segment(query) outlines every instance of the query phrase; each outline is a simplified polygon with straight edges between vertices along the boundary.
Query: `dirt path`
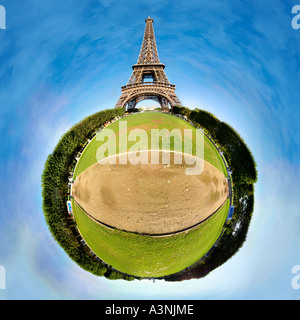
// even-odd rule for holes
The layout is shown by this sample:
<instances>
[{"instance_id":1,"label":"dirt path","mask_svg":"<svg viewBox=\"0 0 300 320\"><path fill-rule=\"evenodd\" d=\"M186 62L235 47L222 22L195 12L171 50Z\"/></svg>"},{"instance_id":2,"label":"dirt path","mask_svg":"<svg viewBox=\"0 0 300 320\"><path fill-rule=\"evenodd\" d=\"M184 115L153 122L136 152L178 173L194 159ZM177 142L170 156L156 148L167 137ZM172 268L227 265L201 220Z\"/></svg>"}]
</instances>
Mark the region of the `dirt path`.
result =
<instances>
[{"instance_id":1,"label":"dirt path","mask_svg":"<svg viewBox=\"0 0 300 320\"><path fill-rule=\"evenodd\" d=\"M114 227L129 231L150 234L159 234L175 232L187 228L204 220L214 212L224 203L228 196L228 183L223 173L205 161L202 175L186 175L186 164L180 165L175 164L172 157L170 165L156 164L119 165L113 164L95 164L78 176L72 188L73 195L77 203L89 214L97 220Z\"/></svg>"}]
</instances>

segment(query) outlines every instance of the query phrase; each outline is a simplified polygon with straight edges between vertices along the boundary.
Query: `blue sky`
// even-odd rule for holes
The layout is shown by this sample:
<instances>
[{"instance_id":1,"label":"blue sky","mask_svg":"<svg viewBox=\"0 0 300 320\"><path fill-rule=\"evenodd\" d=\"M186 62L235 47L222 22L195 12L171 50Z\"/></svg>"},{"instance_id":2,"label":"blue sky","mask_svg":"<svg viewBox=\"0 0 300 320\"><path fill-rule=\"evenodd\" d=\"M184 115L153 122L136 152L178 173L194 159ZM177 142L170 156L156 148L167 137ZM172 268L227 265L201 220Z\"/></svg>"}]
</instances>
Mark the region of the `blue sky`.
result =
<instances>
[{"instance_id":1,"label":"blue sky","mask_svg":"<svg viewBox=\"0 0 300 320\"><path fill-rule=\"evenodd\" d=\"M267 1L234 0L230 1L208 0L145 1L95 0L80 1L10 0L0 0L0 4L6 8L7 30L0 30L0 116L1 154L0 189L2 196L0 218L0 264L6 269L6 290L0 290L0 299L250 299L300 299L300 291L291 287L293 265L300 265L300 214L298 205L300 170L299 122L300 90L300 31L292 28L292 7L300 2L279 0ZM257 162L259 178L255 191L255 209L246 243L232 259L203 279L174 283L141 281L137 282L110 281L90 275L74 264L52 238L43 218L40 179L45 160L60 138L70 127L90 114L114 106L121 92L120 87L126 84L131 74L131 66L137 61L145 26L144 19L150 15L153 19L160 59L166 66L165 70L170 82L176 85L176 92L184 105L208 110L237 130L251 149Z\"/></svg>"}]
</instances>

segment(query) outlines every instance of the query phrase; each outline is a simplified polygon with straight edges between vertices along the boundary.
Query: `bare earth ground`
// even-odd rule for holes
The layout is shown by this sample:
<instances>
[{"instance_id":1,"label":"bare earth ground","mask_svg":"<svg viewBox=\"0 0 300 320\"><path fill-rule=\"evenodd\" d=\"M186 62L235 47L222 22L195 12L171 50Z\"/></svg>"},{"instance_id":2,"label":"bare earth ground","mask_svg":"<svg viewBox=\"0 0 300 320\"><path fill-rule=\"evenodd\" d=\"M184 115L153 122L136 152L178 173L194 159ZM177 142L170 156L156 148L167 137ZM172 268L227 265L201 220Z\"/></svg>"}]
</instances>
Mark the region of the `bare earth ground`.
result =
<instances>
[{"instance_id":1,"label":"bare earth ground","mask_svg":"<svg viewBox=\"0 0 300 320\"><path fill-rule=\"evenodd\" d=\"M79 175L73 185L72 193L76 202L90 215L95 219L106 224L122 230L147 234L162 234L174 232L188 228L204 220L221 207L228 197L228 183L223 173L205 161L202 175L186 175L185 169L192 166L185 164L174 164L174 157L171 156L170 165L158 164L94 164Z\"/></svg>"}]
</instances>

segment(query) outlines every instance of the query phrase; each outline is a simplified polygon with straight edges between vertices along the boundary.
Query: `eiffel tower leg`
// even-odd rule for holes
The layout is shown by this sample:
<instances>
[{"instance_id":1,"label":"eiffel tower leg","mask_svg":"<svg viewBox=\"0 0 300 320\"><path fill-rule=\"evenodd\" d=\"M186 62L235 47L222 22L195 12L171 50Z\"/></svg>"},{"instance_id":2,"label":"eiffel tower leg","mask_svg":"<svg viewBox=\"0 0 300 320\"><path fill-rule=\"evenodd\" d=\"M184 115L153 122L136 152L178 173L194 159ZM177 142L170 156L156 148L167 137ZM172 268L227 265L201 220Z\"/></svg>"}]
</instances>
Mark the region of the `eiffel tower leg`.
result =
<instances>
[{"instance_id":1,"label":"eiffel tower leg","mask_svg":"<svg viewBox=\"0 0 300 320\"><path fill-rule=\"evenodd\" d=\"M159 98L159 102L163 111L169 111L169 107L168 102L167 100L163 98Z\"/></svg>"},{"instance_id":2,"label":"eiffel tower leg","mask_svg":"<svg viewBox=\"0 0 300 320\"><path fill-rule=\"evenodd\" d=\"M136 105L136 99L134 99L128 102L128 104L127 109L130 110L135 109Z\"/></svg>"}]
</instances>

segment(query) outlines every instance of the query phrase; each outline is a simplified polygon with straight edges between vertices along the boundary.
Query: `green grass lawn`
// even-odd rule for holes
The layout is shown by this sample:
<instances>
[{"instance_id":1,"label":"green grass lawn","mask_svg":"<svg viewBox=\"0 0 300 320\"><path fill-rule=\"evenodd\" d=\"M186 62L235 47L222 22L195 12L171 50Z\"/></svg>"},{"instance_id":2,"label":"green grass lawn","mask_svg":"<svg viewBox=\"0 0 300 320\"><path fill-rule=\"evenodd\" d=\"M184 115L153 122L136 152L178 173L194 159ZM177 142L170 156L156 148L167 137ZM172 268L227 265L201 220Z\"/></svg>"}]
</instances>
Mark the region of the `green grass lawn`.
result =
<instances>
[{"instance_id":1,"label":"green grass lawn","mask_svg":"<svg viewBox=\"0 0 300 320\"><path fill-rule=\"evenodd\" d=\"M76 221L81 234L91 249L104 261L118 270L128 274L143 277L158 277L179 272L199 260L213 245L219 236L226 219L229 208L229 199L221 209L200 225L186 232L164 237L155 237L143 235L117 230L112 230L101 225L92 220L73 202L73 208Z\"/></svg>"},{"instance_id":2,"label":"green grass lawn","mask_svg":"<svg viewBox=\"0 0 300 320\"><path fill-rule=\"evenodd\" d=\"M171 132L174 129L180 129L182 138L184 135L184 129L191 129L193 133L193 151L195 151L195 133L197 129L187 122L181 119L171 115L155 112L147 112L145 113L140 113L131 115L126 117L109 125L107 129L113 130L116 135L116 140L117 144L116 153L119 153L119 121L127 121L127 134L129 134L130 130L139 128L145 130L148 135L148 149L150 149L151 141L151 129L166 129ZM75 170L74 177L75 178L86 169L97 162L96 154L98 149L106 141L97 141L103 132L95 136L88 146L87 146L79 160ZM227 176L226 169L222 160L217 150L206 136L204 136L204 159L222 172ZM135 141L128 141L127 151L137 142ZM173 150L174 144L173 139L171 139L170 149Z\"/></svg>"}]
</instances>

